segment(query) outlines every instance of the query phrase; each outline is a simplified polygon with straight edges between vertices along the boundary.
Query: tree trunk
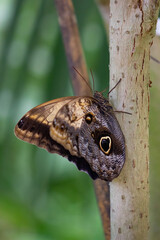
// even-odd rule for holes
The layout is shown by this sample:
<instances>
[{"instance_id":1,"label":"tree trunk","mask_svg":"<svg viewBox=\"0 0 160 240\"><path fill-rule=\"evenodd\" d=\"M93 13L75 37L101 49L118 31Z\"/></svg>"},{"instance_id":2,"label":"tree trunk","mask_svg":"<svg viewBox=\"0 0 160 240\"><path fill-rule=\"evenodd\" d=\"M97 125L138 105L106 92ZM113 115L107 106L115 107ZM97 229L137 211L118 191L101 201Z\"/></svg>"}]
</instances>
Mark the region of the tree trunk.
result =
<instances>
[{"instance_id":1,"label":"tree trunk","mask_svg":"<svg viewBox=\"0 0 160 240\"><path fill-rule=\"evenodd\" d=\"M119 79L123 79L117 87L110 95L110 100L113 104L116 110L130 112L132 115L121 113L116 114L123 131L126 141L126 163L119 177L110 184L111 212L111 239L125 240L140 239L146 240L148 238L149 222L149 216L148 212L149 204L149 123L149 84L150 80L149 71L150 47L155 33L155 29L159 5L159 1L148 0L148 1L125 0L121 1L110 1L110 89L114 86Z\"/></svg>"}]
</instances>

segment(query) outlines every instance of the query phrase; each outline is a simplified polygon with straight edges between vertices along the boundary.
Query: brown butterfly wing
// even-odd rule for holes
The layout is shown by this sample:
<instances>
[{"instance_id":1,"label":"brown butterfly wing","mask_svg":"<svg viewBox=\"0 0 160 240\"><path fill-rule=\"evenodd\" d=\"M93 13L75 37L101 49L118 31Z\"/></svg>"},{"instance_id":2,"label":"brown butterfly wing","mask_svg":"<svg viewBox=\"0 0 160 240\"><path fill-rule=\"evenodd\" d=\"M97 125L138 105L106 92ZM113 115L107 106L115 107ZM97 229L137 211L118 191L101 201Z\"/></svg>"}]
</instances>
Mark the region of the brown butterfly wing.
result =
<instances>
[{"instance_id":1,"label":"brown butterfly wing","mask_svg":"<svg viewBox=\"0 0 160 240\"><path fill-rule=\"evenodd\" d=\"M17 124L15 128L15 135L20 139L36 145L40 147L44 148L51 152L55 152L53 141L49 134L49 130L54 118L56 114L62 106L76 98L74 97L65 97L67 98L62 98L50 101L42 104L32 109L23 116Z\"/></svg>"},{"instance_id":2,"label":"brown butterfly wing","mask_svg":"<svg viewBox=\"0 0 160 240\"><path fill-rule=\"evenodd\" d=\"M15 135L20 139L43 148L52 153L57 153L65 157L70 161L74 162L78 169L87 172L95 180L98 176L96 173L92 171L86 159L81 156L79 152L78 142L78 138L79 130L81 126L83 118L86 112L91 105L94 99L89 97L67 97L50 101L40 105L32 109L23 116L17 124L15 128Z\"/></svg>"},{"instance_id":3,"label":"brown butterfly wing","mask_svg":"<svg viewBox=\"0 0 160 240\"><path fill-rule=\"evenodd\" d=\"M71 161L75 163L78 169L86 171L93 179L100 178L109 181L111 181L119 175L125 161L125 140L118 122L108 101L103 97L101 93L95 92L94 97L69 97L57 99L40 105L32 109L22 117L22 118L15 127L15 134L18 138L46 149L50 152L59 154L67 158ZM109 147L108 142L105 141L106 138L110 138L110 142L111 146L108 153L107 150Z\"/></svg>"},{"instance_id":4,"label":"brown butterfly wing","mask_svg":"<svg viewBox=\"0 0 160 240\"><path fill-rule=\"evenodd\" d=\"M60 144L67 150L69 151L71 155L76 156L81 156L79 152L79 141L78 143L79 133L80 129L85 115L88 111L94 100L93 98L87 97L76 97L78 98L74 99L68 103L63 105L57 113L50 128L50 135L52 139L56 141Z\"/></svg>"}]
</instances>

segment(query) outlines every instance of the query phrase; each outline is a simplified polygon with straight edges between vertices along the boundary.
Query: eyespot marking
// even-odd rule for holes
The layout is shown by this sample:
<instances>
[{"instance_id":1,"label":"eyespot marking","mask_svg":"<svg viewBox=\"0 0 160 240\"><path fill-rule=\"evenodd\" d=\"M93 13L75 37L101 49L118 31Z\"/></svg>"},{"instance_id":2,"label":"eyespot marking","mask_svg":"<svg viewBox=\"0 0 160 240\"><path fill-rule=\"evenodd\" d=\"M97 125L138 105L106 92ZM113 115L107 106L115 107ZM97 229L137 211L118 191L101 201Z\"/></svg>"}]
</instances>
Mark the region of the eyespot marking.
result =
<instances>
[{"instance_id":1,"label":"eyespot marking","mask_svg":"<svg viewBox=\"0 0 160 240\"><path fill-rule=\"evenodd\" d=\"M110 153L111 147L111 138L108 136L104 136L100 138L99 145L101 150L107 155Z\"/></svg>"},{"instance_id":2,"label":"eyespot marking","mask_svg":"<svg viewBox=\"0 0 160 240\"><path fill-rule=\"evenodd\" d=\"M23 117L18 123L19 124L17 124L20 129L23 127L24 123Z\"/></svg>"},{"instance_id":3,"label":"eyespot marking","mask_svg":"<svg viewBox=\"0 0 160 240\"><path fill-rule=\"evenodd\" d=\"M63 124L61 124L60 128L62 132L65 128L65 125Z\"/></svg>"},{"instance_id":4,"label":"eyespot marking","mask_svg":"<svg viewBox=\"0 0 160 240\"><path fill-rule=\"evenodd\" d=\"M91 113L87 113L85 117L85 120L87 124L90 124L91 123L93 119L93 115Z\"/></svg>"}]
</instances>

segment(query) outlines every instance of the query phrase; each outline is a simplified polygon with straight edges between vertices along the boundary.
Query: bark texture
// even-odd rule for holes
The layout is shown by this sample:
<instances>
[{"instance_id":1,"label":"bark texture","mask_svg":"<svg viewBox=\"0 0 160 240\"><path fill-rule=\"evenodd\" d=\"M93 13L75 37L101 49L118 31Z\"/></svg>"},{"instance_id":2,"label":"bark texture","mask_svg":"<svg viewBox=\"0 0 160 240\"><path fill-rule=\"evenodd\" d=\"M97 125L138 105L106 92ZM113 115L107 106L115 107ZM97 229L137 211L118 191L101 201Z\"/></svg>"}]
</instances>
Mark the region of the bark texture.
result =
<instances>
[{"instance_id":1,"label":"bark texture","mask_svg":"<svg viewBox=\"0 0 160 240\"><path fill-rule=\"evenodd\" d=\"M150 1L128 0L120 1L116 0L110 2L110 89L114 86L120 78L122 80L118 87L110 94L110 99L116 110L125 111L132 113L132 115L117 113L117 117L119 121L126 139L126 163L119 177L110 184L111 210L111 239L125 240L148 239L149 221L149 216L148 212L149 204L149 121L149 85L150 81L149 70L150 48L154 36L159 5L159 1Z\"/></svg>"}]
</instances>

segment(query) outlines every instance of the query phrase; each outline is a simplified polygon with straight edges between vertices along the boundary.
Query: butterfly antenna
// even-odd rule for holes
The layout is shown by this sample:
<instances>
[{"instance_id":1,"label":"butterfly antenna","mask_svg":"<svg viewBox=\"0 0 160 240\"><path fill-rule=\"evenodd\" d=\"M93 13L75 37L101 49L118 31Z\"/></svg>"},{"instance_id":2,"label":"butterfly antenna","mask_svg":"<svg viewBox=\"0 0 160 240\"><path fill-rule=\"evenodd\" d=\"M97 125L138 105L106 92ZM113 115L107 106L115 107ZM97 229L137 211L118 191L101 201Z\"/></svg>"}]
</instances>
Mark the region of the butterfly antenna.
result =
<instances>
[{"instance_id":1,"label":"butterfly antenna","mask_svg":"<svg viewBox=\"0 0 160 240\"><path fill-rule=\"evenodd\" d=\"M132 113L124 111L121 111L113 110L113 112L118 113L122 113L130 115L132 115Z\"/></svg>"},{"instance_id":2,"label":"butterfly antenna","mask_svg":"<svg viewBox=\"0 0 160 240\"><path fill-rule=\"evenodd\" d=\"M94 93L95 89L94 83L95 83L92 71L90 68L91 77L92 75L93 85L93 91Z\"/></svg>"},{"instance_id":3,"label":"butterfly antenna","mask_svg":"<svg viewBox=\"0 0 160 240\"><path fill-rule=\"evenodd\" d=\"M160 64L160 61L152 56L150 56L151 59L157 63Z\"/></svg>"},{"instance_id":4,"label":"butterfly antenna","mask_svg":"<svg viewBox=\"0 0 160 240\"><path fill-rule=\"evenodd\" d=\"M108 92L108 97L109 95L117 86L121 81L123 79L120 78L119 80L113 88Z\"/></svg>"},{"instance_id":5,"label":"butterfly antenna","mask_svg":"<svg viewBox=\"0 0 160 240\"><path fill-rule=\"evenodd\" d=\"M108 87L105 88L105 89L100 92L102 94L108 90Z\"/></svg>"},{"instance_id":6,"label":"butterfly antenna","mask_svg":"<svg viewBox=\"0 0 160 240\"><path fill-rule=\"evenodd\" d=\"M91 91L92 93L92 90L88 82L87 81L77 69L73 66L73 68L81 77L85 82Z\"/></svg>"}]
</instances>

